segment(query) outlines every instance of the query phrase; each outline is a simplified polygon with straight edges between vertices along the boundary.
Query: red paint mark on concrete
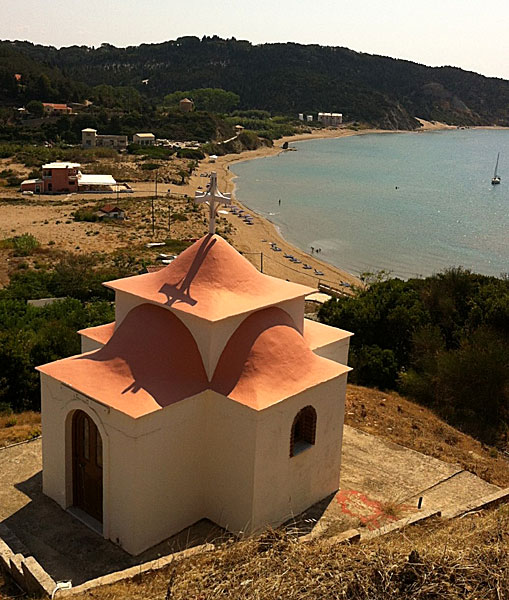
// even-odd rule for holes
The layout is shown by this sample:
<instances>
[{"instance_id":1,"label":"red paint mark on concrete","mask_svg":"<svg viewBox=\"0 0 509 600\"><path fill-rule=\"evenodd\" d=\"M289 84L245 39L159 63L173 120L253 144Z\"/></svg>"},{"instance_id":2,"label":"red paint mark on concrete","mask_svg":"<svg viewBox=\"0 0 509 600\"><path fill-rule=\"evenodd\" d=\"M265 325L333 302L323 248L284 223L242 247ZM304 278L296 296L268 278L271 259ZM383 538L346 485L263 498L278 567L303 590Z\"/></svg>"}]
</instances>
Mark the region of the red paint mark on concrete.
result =
<instances>
[{"instance_id":1,"label":"red paint mark on concrete","mask_svg":"<svg viewBox=\"0 0 509 600\"><path fill-rule=\"evenodd\" d=\"M396 521L399 517L387 514L384 510L381 502L371 499L361 492L356 490L341 490L336 496L336 501L339 505L343 513L356 518L365 526L370 529L375 529L379 528L388 521ZM398 509L406 512L412 508L402 504Z\"/></svg>"}]
</instances>

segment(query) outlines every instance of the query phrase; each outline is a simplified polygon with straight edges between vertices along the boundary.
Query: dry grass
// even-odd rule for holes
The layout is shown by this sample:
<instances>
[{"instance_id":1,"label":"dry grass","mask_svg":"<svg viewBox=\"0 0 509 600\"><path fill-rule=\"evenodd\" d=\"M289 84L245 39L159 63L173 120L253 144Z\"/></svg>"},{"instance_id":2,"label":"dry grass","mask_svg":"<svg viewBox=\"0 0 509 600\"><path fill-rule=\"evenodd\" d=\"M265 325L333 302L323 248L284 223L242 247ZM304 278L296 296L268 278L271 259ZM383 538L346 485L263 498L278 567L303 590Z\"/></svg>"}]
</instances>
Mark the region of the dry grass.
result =
<instances>
[{"instance_id":1,"label":"dry grass","mask_svg":"<svg viewBox=\"0 0 509 600\"><path fill-rule=\"evenodd\" d=\"M0 447L35 438L41 433L41 417L39 413L29 411L24 413L7 415L0 415Z\"/></svg>"},{"instance_id":2,"label":"dry grass","mask_svg":"<svg viewBox=\"0 0 509 600\"><path fill-rule=\"evenodd\" d=\"M311 544L298 543L295 538L279 532L269 531L256 538L224 544L213 552L188 559L159 572L76 596L77 600L93 599L100 600L210 600L229 598L237 600L257 599L270 600L306 600L343 598L354 600L507 600L509 596L509 506L444 523L437 520L359 545L332 545L318 541Z\"/></svg>"},{"instance_id":3,"label":"dry grass","mask_svg":"<svg viewBox=\"0 0 509 600\"><path fill-rule=\"evenodd\" d=\"M493 449L485 446L467 435L448 425L429 410L402 397L396 393L384 392L358 386L348 385L345 412L345 423L366 432L452 464L456 464L489 482L502 487L509 486L509 462Z\"/></svg>"}]
</instances>

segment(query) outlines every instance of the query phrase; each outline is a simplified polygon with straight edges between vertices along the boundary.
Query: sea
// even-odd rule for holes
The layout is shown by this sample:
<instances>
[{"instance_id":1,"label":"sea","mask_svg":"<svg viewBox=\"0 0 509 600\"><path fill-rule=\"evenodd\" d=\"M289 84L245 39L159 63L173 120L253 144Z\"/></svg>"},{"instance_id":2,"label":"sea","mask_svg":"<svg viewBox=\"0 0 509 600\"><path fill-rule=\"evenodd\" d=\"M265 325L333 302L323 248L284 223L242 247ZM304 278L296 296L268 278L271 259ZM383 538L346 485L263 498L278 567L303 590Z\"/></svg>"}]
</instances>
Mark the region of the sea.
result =
<instances>
[{"instance_id":1,"label":"sea","mask_svg":"<svg viewBox=\"0 0 509 600\"><path fill-rule=\"evenodd\" d=\"M296 150L269 157L238 163L229 167L235 176L236 197L242 203L273 222L288 241L310 253L312 248L321 249L320 258L357 275L364 272L388 271L391 275L405 279L417 276L425 276L458 266L486 275L505 276L509 271L509 130L458 129L431 132L381 133L330 139L317 139L289 144ZM498 152L501 185L491 185Z\"/></svg>"}]
</instances>

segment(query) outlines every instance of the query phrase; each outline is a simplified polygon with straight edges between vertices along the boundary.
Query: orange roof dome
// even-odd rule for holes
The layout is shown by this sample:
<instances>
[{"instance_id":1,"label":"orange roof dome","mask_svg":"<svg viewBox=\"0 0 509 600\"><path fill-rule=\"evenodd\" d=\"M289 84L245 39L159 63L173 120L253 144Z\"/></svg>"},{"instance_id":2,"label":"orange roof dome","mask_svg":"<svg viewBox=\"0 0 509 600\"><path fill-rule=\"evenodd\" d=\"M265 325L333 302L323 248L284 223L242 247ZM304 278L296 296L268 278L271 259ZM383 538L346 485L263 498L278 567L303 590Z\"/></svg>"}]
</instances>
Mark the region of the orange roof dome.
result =
<instances>
[{"instance_id":1,"label":"orange roof dome","mask_svg":"<svg viewBox=\"0 0 509 600\"><path fill-rule=\"evenodd\" d=\"M305 286L284 281L258 272L256 268L236 251L231 245L218 235L207 234L182 253L169 265L160 271L108 282L106 286L118 291L122 291L155 303L198 316L209 321L214 321L273 305L283 301L306 296L314 290Z\"/></svg>"},{"instance_id":2,"label":"orange roof dome","mask_svg":"<svg viewBox=\"0 0 509 600\"><path fill-rule=\"evenodd\" d=\"M212 382L212 389L254 409L260 410L317 384L332 379L349 371L348 367L317 356L311 350L288 314L280 308L269 308L250 315L239 327L230 339L219 360Z\"/></svg>"},{"instance_id":3,"label":"orange roof dome","mask_svg":"<svg viewBox=\"0 0 509 600\"><path fill-rule=\"evenodd\" d=\"M38 367L39 371L51 376L68 386L104 404L136 418L202 392L209 387L199 350L193 337L184 324L171 312L150 304L143 304L132 309L115 331L104 347L96 351L64 359Z\"/></svg>"}]
</instances>

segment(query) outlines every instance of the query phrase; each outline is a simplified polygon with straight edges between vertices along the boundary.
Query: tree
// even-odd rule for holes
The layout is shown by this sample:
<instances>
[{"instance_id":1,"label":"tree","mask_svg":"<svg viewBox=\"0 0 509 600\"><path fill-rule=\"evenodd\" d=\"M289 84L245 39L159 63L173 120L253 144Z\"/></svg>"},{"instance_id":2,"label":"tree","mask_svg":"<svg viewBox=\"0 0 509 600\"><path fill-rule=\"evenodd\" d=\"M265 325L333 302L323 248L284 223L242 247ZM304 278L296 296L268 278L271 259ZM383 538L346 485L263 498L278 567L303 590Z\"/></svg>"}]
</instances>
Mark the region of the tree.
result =
<instances>
[{"instance_id":1,"label":"tree","mask_svg":"<svg viewBox=\"0 0 509 600\"><path fill-rule=\"evenodd\" d=\"M27 103L26 108L29 113L35 117L38 118L42 117L44 113L44 107L42 102L37 100L31 100L31 101Z\"/></svg>"}]
</instances>

